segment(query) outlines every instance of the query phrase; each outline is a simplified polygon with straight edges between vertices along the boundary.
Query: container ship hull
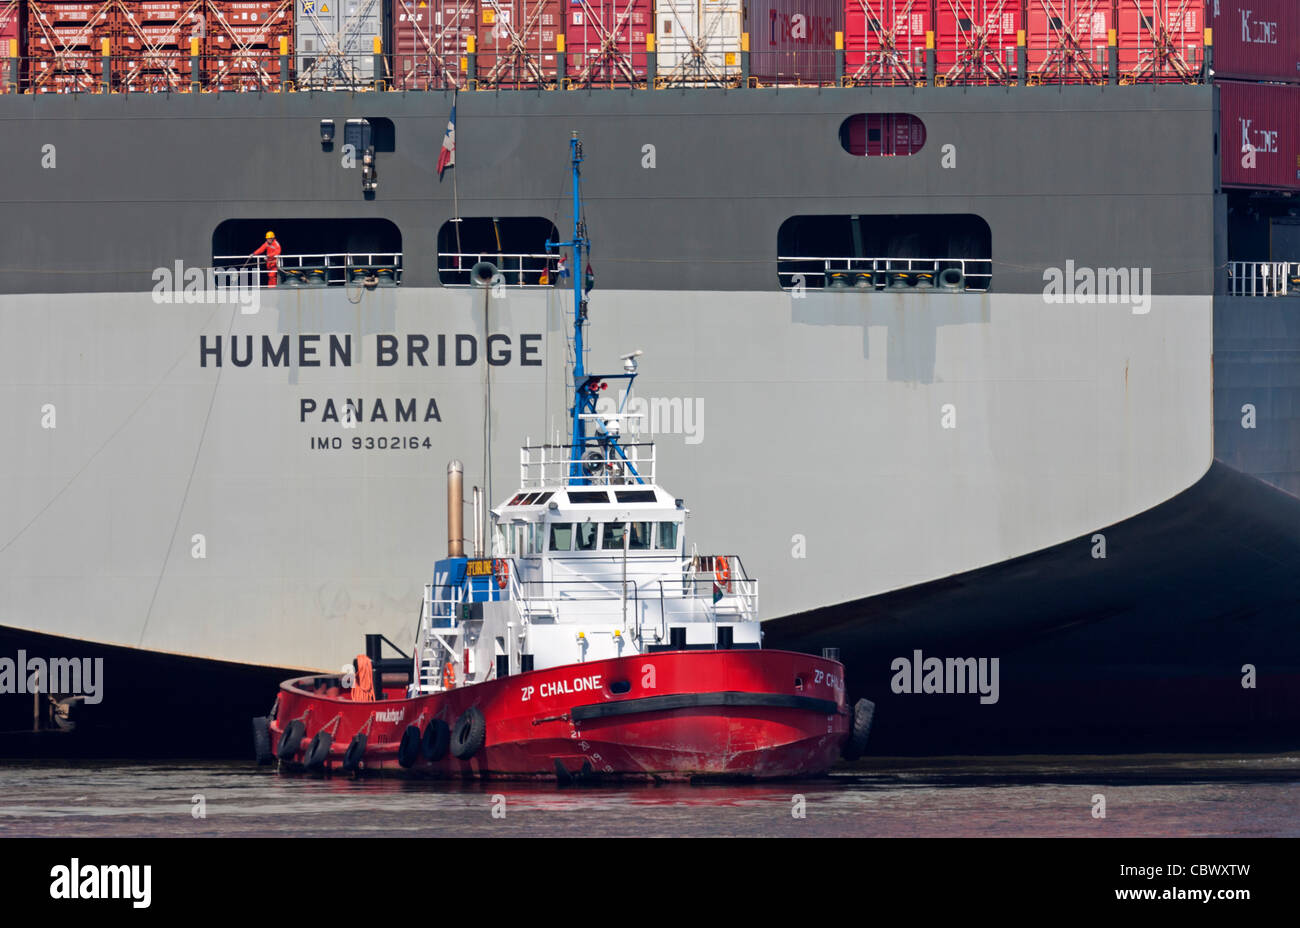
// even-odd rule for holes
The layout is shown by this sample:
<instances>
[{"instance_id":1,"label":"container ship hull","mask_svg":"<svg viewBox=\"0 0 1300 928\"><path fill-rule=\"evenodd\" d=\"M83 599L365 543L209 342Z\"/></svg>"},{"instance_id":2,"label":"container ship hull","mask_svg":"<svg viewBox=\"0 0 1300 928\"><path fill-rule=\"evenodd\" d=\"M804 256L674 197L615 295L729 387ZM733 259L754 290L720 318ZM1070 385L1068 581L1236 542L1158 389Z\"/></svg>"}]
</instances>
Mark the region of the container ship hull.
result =
<instances>
[{"instance_id":1,"label":"container ship hull","mask_svg":"<svg viewBox=\"0 0 1300 928\"><path fill-rule=\"evenodd\" d=\"M448 244L492 217L566 221L565 177L538 169L533 155L580 131L586 147L587 219L601 247L593 257L594 353L612 357L639 348L656 363L658 394L636 399L686 497L711 501L692 529L720 549L741 549L764 584L768 647L840 647L852 693L878 702L876 752L1237 747L1287 740L1296 727L1299 434L1285 404L1294 329L1222 294L1228 202L1216 183L1218 116L1213 86L464 92L457 100L457 164L440 178L434 167L453 99L450 93L0 97L1 149L14 181L5 212L11 242L0 265L0 475L0 641L6 652L105 658L101 724L129 731L141 703L206 678L236 721L228 728L197 700L193 726L247 744L246 717L265 714L266 682L334 666L367 631L409 640L444 506L437 477L449 457L465 457L467 482L490 489L510 482L513 435L549 436L565 413L563 314L554 290L516 277L497 294L460 287L464 260L512 249ZM919 216L987 228L987 287L836 290L809 259L872 254L880 231ZM251 251L273 227L291 254L323 249L330 234L350 253L401 252L399 285L259 289L255 307L185 283L185 271ZM909 157L858 157L842 144L845 120L870 113L905 114L925 125L925 144ZM391 126L374 192L321 141L320 121ZM998 660L997 694L924 689L925 658L953 659ZM31 728L32 697L4 695L5 728ZM787 453L737 459L742 435L779 439ZM842 217L847 252L817 252L835 237L800 217ZM921 664L920 693L901 692L900 658ZM810 415L837 426L805 447L799 438ZM1247 401L1268 413L1251 433L1236 424ZM1094 281L1128 271L1124 292L1098 293Z\"/></svg>"}]
</instances>

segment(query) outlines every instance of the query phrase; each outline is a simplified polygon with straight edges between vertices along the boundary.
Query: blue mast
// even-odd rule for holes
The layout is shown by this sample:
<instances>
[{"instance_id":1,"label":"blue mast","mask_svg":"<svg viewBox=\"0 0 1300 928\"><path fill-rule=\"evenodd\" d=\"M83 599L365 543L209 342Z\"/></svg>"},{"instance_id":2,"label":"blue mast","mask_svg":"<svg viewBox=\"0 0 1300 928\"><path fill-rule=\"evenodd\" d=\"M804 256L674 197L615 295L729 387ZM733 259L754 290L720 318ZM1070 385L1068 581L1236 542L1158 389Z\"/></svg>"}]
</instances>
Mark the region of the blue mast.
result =
<instances>
[{"instance_id":1,"label":"blue mast","mask_svg":"<svg viewBox=\"0 0 1300 928\"><path fill-rule=\"evenodd\" d=\"M587 291L589 287L585 270L588 264L590 247L581 199L581 164L583 160L583 147L575 130L569 142L572 171L573 227L571 241L546 243L547 249L570 247L574 250L573 277L573 324L574 364L572 375L574 401L571 410L571 444L569 478L572 483L586 484L604 469L603 462L619 458L630 475L639 483L644 482L618 443L618 438L598 425L595 434L588 434L586 416L594 416L601 391L607 388L609 380L627 380L629 388L635 376L634 372L617 375L587 375L584 362L584 330L588 316ZM594 462L586 457L589 449L597 449Z\"/></svg>"}]
</instances>

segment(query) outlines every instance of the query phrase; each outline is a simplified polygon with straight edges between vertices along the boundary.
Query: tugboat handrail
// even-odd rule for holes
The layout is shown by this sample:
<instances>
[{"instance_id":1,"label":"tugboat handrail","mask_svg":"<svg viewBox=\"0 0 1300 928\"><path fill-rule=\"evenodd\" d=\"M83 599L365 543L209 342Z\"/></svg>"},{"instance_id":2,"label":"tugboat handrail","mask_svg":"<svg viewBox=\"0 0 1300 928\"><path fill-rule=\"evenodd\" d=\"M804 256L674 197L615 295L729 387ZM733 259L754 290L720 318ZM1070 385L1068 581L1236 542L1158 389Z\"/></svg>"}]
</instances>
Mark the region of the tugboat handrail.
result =
<instances>
[{"instance_id":1,"label":"tugboat handrail","mask_svg":"<svg viewBox=\"0 0 1300 928\"><path fill-rule=\"evenodd\" d=\"M585 467L588 472L580 485L587 486L638 484L654 484L656 458L654 442L609 445L610 451L602 452L595 445L534 445L522 447L520 453L520 488L532 490L567 486L573 483L572 474L575 467Z\"/></svg>"}]
</instances>

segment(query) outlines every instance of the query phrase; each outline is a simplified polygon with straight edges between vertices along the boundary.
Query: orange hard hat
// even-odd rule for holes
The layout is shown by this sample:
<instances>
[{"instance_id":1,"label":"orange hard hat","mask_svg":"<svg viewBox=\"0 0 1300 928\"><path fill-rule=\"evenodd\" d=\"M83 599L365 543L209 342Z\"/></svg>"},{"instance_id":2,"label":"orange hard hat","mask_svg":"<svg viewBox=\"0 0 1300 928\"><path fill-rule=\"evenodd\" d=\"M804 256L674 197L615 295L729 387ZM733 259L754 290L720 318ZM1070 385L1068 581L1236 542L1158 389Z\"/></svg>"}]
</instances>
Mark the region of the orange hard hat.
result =
<instances>
[{"instance_id":1,"label":"orange hard hat","mask_svg":"<svg viewBox=\"0 0 1300 928\"><path fill-rule=\"evenodd\" d=\"M269 240L274 238L275 237L273 232L269 230L266 234L265 238Z\"/></svg>"}]
</instances>

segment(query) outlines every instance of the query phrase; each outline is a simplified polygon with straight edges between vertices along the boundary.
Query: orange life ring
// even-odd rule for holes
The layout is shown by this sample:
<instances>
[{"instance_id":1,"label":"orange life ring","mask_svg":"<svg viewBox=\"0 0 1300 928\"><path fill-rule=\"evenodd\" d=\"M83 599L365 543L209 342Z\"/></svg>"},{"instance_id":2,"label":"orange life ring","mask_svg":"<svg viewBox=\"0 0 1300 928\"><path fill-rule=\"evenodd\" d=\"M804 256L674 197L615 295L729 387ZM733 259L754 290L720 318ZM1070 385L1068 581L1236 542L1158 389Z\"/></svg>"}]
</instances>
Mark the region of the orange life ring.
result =
<instances>
[{"instance_id":1,"label":"orange life ring","mask_svg":"<svg viewBox=\"0 0 1300 928\"><path fill-rule=\"evenodd\" d=\"M720 589L726 591L730 591L731 572L728 559L724 556L719 556L714 559L714 568L715 581Z\"/></svg>"},{"instance_id":2,"label":"orange life ring","mask_svg":"<svg viewBox=\"0 0 1300 928\"><path fill-rule=\"evenodd\" d=\"M444 668L443 680L445 689L455 688L456 682L454 667L453 662L446 662Z\"/></svg>"},{"instance_id":3,"label":"orange life ring","mask_svg":"<svg viewBox=\"0 0 1300 928\"><path fill-rule=\"evenodd\" d=\"M507 587L509 580L509 562L504 559L494 559L493 564L493 571L498 587L503 590Z\"/></svg>"}]
</instances>

